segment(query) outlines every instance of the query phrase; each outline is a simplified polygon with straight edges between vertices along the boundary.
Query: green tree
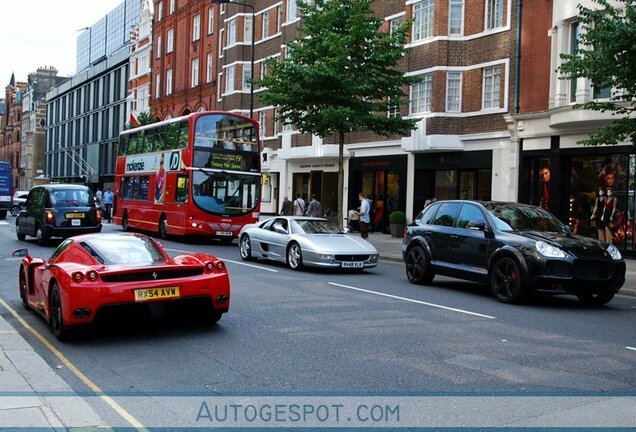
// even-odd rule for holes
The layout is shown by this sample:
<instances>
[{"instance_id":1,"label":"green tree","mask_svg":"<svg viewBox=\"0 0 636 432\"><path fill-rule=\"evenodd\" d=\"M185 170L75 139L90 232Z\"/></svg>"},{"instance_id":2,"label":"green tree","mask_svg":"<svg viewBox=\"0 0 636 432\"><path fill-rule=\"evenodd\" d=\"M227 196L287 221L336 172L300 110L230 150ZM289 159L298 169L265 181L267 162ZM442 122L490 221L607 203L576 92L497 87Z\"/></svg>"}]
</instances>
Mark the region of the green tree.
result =
<instances>
[{"instance_id":1,"label":"green tree","mask_svg":"<svg viewBox=\"0 0 636 432\"><path fill-rule=\"evenodd\" d=\"M139 125L132 125L131 123L127 123L125 129L131 129L142 126L150 124L155 123L159 120L153 116L150 110L146 111L145 111L138 114L137 119L139 123Z\"/></svg>"},{"instance_id":2,"label":"green tree","mask_svg":"<svg viewBox=\"0 0 636 432\"><path fill-rule=\"evenodd\" d=\"M287 54L282 62L273 59L268 62L269 75L255 81L256 85L267 88L259 97L264 104L278 106L277 117L285 124L292 124L301 132L314 134L322 138L335 137L339 145L338 168L338 225L343 226L343 159L345 135L353 132L372 131L380 135L406 134L415 127L416 120L387 116L388 110L406 102L404 88L420 80L415 77L406 77L398 67L398 63L405 53L405 45L410 22L405 22L390 34L379 30L384 20L375 16L372 6L373 0L315 0L311 2L299 1L299 8L302 14L300 37L288 44Z\"/></svg>"},{"instance_id":3,"label":"green tree","mask_svg":"<svg viewBox=\"0 0 636 432\"><path fill-rule=\"evenodd\" d=\"M608 112L618 117L611 125L601 129L579 143L587 146L612 145L627 141L636 142L636 121L633 102L636 95L636 0L611 1L601 0L592 0L600 7L596 8L587 8L579 5L579 26L581 30L579 40L579 49L573 54L562 54L561 58L567 61L559 67L565 79L588 78L596 89L612 88L611 98L606 101L592 101L575 107L603 112Z\"/></svg>"}]
</instances>

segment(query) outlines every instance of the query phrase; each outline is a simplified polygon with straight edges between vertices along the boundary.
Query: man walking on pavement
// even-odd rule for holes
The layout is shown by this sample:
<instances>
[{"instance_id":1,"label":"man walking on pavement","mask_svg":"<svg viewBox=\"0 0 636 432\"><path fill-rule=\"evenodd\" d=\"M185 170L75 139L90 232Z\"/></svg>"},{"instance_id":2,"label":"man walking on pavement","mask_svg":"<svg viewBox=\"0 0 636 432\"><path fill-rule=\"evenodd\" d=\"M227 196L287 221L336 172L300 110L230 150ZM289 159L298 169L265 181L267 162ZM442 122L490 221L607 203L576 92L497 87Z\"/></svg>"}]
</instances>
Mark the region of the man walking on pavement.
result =
<instances>
[{"instance_id":1,"label":"man walking on pavement","mask_svg":"<svg viewBox=\"0 0 636 432\"><path fill-rule=\"evenodd\" d=\"M365 193L361 192L359 195L359 199L361 203L360 210L356 212L359 216L360 233L362 238L366 240L368 236L370 220L370 203Z\"/></svg>"},{"instance_id":2,"label":"man walking on pavement","mask_svg":"<svg viewBox=\"0 0 636 432\"><path fill-rule=\"evenodd\" d=\"M107 221L110 223L112 222L112 209L114 197L114 193L113 193L111 188L107 188L109 189L104 193L104 201L106 216Z\"/></svg>"},{"instance_id":3,"label":"man walking on pavement","mask_svg":"<svg viewBox=\"0 0 636 432\"><path fill-rule=\"evenodd\" d=\"M293 208L292 203L287 196L285 196L282 204L280 214L283 215L291 215L293 211Z\"/></svg>"}]
</instances>

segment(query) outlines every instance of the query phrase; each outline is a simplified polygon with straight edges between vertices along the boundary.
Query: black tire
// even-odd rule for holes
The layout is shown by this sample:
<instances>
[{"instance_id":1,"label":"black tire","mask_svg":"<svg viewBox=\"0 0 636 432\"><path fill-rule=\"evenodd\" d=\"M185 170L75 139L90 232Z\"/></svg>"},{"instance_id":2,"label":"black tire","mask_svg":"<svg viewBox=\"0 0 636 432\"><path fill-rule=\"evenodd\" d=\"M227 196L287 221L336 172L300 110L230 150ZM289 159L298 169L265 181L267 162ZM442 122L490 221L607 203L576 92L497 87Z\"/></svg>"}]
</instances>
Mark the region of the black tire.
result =
<instances>
[{"instance_id":1,"label":"black tire","mask_svg":"<svg viewBox=\"0 0 636 432\"><path fill-rule=\"evenodd\" d=\"M38 245L43 246L47 245L50 239L50 238L43 230L41 226L36 227L36 237Z\"/></svg>"},{"instance_id":2,"label":"black tire","mask_svg":"<svg viewBox=\"0 0 636 432\"><path fill-rule=\"evenodd\" d=\"M405 259L405 263L407 278L412 283L422 285L431 283L435 276L435 274L431 271L429 262L424 249L420 246L415 246L408 250Z\"/></svg>"},{"instance_id":3,"label":"black tire","mask_svg":"<svg viewBox=\"0 0 636 432\"><path fill-rule=\"evenodd\" d=\"M50 302L50 324L52 331L59 341L64 341L68 336L68 329L64 326L63 313L59 289L57 282L53 282L51 289Z\"/></svg>"},{"instance_id":4,"label":"black tire","mask_svg":"<svg viewBox=\"0 0 636 432\"><path fill-rule=\"evenodd\" d=\"M19 288L21 300L22 300L23 306L26 310L30 309L28 302L27 295L27 283L26 272L24 267L20 267L19 278Z\"/></svg>"},{"instance_id":5,"label":"black tire","mask_svg":"<svg viewBox=\"0 0 636 432\"><path fill-rule=\"evenodd\" d=\"M510 304L519 303L526 299L527 292L523 284L522 276L517 262L512 257L502 257L496 261L492 269L491 276L491 290L497 301Z\"/></svg>"},{"instance_id":6,"label":"black tire","mask_svg":"<svg viewBox=\"0 0 636 432\"><path fill-rule=\"evenodd\" d=\"M128 231L130 230L127 213L124 213L123 217L122 218L122 227L123 231Z\"/></svg>"},{"instance_id":7,"label":"black tire","mask_svg":"<svg viewBox=\"0 0 636 432\"><path fill-rule=\"evenodd\" d=\"M18 206L12 206L10 210L12 216L17 216L20 212L20 207Z\"/></svg>"},{"instance_id":8,"label":"black tire","mask_svg":"<svg viewBox=\"0 0 636 432\"><path fill-rule=\"evenodd\" d=\"M168 226L167 219L163 216L162 216L159 222L158 233L159 237L165 241L168 237Z\"/></svg>"},{"instance_id":9,"label":"black tire","mask_svg":"<svg viewBox=\"0 0 636 432\"><path fill-rule=\"evenodd\" d=\"M300 270L303 268L302 251L299 244L294 242L289 245L287 252L287 262L289 266L292 270Z\"/></svg>"},{"instance_id":10,"label":"black tire","mask_svg":"<svg viewBox=\"0 0 636 432\"><path fill-rule=\"evenodd\" d=\"M253 261L256 259L252 255L251 241L248 235L244 234L240 239L239 244L239 250L242 261Z\"/></svg>"},{"instance_id":11,"label":"black tire","mask_svg":"<svg viewBox=\"0 0 636 432\"><path fill-rule=\"evenodd\" d=\"M594 292L583 292L577 293L577 296L582 303L587 306L592 306L597 307L605 305L613 299L615 295L615 291L608 287L602 290Z\"/></svg>"},{"instance_id":12,"label":"black tire","mask_svg":"<svg viewBox=\"0 0 636 432\"><path fill-rule=\"evenodd\" d=\"M229 245L233 243L234 237L218 237L218 241L223 245Z\"/></svg>"},{"instance_id":13,"label":"black tire","mask_svg":"<svg viewBox=\"0 0 636 432\"><path fill-rule=\"evenodd\" d=\"M16 236L19 241L21 241L25 240L26 236L26 234L22 233L19 228L19 225L16 221Z\"/></svg>"}]
</instances>

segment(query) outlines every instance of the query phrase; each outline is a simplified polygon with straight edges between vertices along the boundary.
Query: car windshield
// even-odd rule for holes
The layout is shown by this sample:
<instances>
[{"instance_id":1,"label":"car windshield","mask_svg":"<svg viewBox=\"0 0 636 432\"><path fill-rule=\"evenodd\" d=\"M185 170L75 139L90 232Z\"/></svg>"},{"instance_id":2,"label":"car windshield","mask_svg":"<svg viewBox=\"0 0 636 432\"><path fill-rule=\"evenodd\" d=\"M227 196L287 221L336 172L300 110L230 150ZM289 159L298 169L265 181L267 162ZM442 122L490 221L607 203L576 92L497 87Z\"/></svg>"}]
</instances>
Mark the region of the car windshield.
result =
<instances>
[{"instance_id":1,"label":"car windshield","mask_svg":"<svg viewBox=\"0 0 636 432\"><path fill-rule=\"evenodd\" d=\"M100 236L98 239L81 242L80 245L94 258L99 262L103 264L126 264L133 265L150 264L165 261L164 257L152 240L147 237L137 236Z\"/></svg>"},{"instance_id":2,"label":"car windshield","mask_svg":"<svg viewBox=\"0 0 636 432\"><path fill-rule=\"evenodd\" d=\"M494 216L494 221L497 229L504 231L533 231L554 232L564 234L568 234L569 232L566 226L550 213L540 208L522 206L504 205L497 205L489 208L490 213Z\"/></svg>"},{"instance_id":3,"label":"car windshield","mask_svg":"<svg viewBox=\"0 0 636 432\"><path fill-rule=\"evenodd\" d=\"M51 204L55 207L89 206L93 201L92 195L87 189L65 189L63 190L55 190L51 192Z\"/></svg>"},{"instance_id":4,"label":"car windshield","mask_svg":"<svg viewBox=\"0 0 636 432\"><path fill-rule=\"evenodd\" d=\"M328 220L302 219L297 219L293 221L295 227L294 231L307 234L340 234L342 233L334 223Z\"/></svg>"}]
</instances>

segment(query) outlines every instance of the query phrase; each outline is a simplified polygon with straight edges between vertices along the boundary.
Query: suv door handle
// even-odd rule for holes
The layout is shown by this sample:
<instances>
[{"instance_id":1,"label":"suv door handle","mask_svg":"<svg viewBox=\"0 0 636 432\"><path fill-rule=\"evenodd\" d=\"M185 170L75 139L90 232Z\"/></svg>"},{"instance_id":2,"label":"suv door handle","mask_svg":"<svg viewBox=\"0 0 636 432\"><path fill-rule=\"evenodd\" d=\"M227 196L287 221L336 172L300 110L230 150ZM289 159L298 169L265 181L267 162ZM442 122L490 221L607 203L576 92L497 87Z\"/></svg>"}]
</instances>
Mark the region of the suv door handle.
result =
<instances>
[{"instance_id":1,"label":"suv door handle","mask_svg":"<svg viewBox=\"0 0 636 432\"><path fill-rule=\"evenodd\" d=\"M451 236L450 234L450 238L453 239L457 239L460 237L457 235L452 234Z\"/></svg>"}]
</instances>

